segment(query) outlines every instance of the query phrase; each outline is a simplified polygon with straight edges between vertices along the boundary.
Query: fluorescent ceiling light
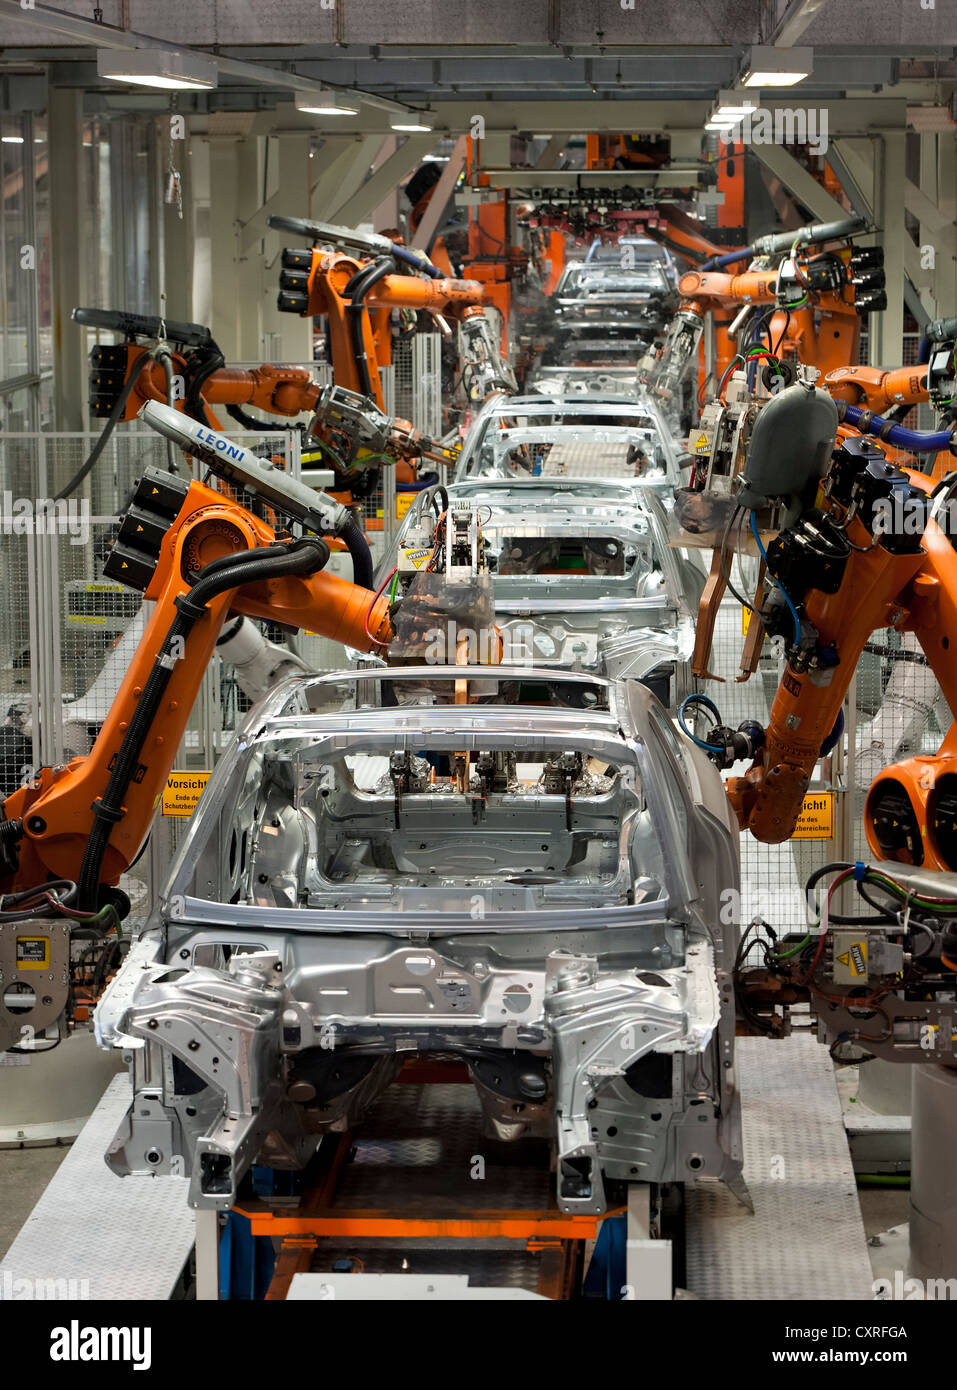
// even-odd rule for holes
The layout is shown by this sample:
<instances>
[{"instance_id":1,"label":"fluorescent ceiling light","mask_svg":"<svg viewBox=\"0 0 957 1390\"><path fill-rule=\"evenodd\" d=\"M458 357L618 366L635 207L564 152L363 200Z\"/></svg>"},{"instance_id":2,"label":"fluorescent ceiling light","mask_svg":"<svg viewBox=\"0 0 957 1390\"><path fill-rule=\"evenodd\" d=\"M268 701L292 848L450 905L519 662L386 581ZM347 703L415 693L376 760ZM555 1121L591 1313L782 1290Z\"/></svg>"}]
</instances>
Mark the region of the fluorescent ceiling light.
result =
<instances>
[{"instance_id":1,"label":"fluorescent ceiling light","mask_svg":"<svg viewBox=\"0 0 957 1390\"><path fill-rule=\"evenodd\" d=\"M390 121L391 129L398 132L428 132L434 130L434 118L424 113L415 111L409 111L394 115Z\"/></svg>"},{"instance_id":2,"label":"fluorescent ceiling light","mask_svg":"<svg viewBox=\"0 0 957 1390\"><path fill-rule=\"evenodd\" d=\"M302 91L295 94L295 106L298 111L306 113L335 116L340 115L356 115L359 110L359 100L355 97L348 96L336 90L324 89L312 92Z\"/></svg>"},{"instance_id":3,"label":"fluorescent ceiling light","mask_svg":"<svg viewBox=\"0 0 957 1390\"><path fill-rule=\"evenodd\" d=\"M143 49L116 50L100 48L97 52L97 69L99 76L108 80L160 89L186 90L215 88L218 83L218 70L215 61L205 56L188 51L174 51Z\"/></svg>"},{"instance_id":4,"label":"fluorescent ceiling light","mask_svg":"<svg viewBox=\"0 0 957 1390\"><path fill-rule=\"evenodd\" d=\"M791 86L809 76L813 70L813 50L809 48L790 48L756 45L751 48L745 63L744 74L744 87L777 86Z\"/></svg>"},{"instance_id":5,"label":"fluorescent ceiling light","mask_svg":"<svg viewBox=\"0 0 957 1390\"><path fill-rule=\"evenodd\" d=\"M723 119L729 117L736 121L755 110L758 105L759 97L753 93L745 93L727 90L723 90L718 93L717 100L710 119Z\"/></svg>"},{"instance_id":6,"label":"fluorescent ceiling light","mask_svg":"<svg viewBox=\"0 0 957 1390\"><path fill-rule=\"evenodd\" d=\"M0 138L0 143L13 144L23 144L25 139L21 136L6 135Z\"/></svg>"}]
</instances>

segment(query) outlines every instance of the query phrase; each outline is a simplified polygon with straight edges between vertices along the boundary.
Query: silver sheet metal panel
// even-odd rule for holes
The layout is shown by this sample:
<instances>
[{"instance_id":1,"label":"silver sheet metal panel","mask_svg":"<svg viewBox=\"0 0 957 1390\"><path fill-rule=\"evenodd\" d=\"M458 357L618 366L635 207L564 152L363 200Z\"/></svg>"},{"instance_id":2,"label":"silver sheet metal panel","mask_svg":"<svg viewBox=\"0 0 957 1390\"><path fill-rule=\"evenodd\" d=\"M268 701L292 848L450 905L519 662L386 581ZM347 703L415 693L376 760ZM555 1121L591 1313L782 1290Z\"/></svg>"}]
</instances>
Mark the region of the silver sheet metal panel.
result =
<instances>
[{"instance_id":1,"label":"silver sheet metal panel","mask_svg":"<svg viewBox=\"0 0 957 1390\"><path fill-rule=\"evenodd\" d=\"M795 1036L781 1042L756 1037L737 1040L739 1086L743 1097L744 1176L755 1206L753 1216L723 1186L699 1184L688 1188L687 1281L689 1291L704 1299L840 1300L873 1299L872 1273L834 1073L827 1050L812 1038Z\"/></svg>"},{"instance_id":2,"label":"silver sheet metal panel","mask_svg":"<svg viewBox=\"0 0 957 1390\"><path fill-rule=\"evenodd\" d=\"M194 1214L187 1204L188 1181L177 1177L118 1178L105 1166L104 1154L130 1102L129 1079L124 1075L113 1080L0 1265L0 1278L31 1281L37 1288L68 1288L70 1298L141 1300L169 1298L191 1252L194 1239Z\"/></svg>"}]
</instances>

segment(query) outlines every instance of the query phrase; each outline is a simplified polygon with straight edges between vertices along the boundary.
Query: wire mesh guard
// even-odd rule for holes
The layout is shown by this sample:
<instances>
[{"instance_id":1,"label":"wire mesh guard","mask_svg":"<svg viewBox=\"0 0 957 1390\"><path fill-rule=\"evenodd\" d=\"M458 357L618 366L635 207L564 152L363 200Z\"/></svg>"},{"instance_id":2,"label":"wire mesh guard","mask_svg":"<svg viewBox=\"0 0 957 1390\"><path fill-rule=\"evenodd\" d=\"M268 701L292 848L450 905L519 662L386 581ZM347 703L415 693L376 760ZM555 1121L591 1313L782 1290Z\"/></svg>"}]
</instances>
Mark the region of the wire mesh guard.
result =
<instances>
[{"instance_id":1,"label":"wire mesh guard","mask_svg":"<svg viewBox=\"0 0 957 1390\"><path fill-rule=\"evenodd\" d=\"M0 755L4 794L22 784L38 766L58 764L89 751L110 708L153 608L140 594L103 577L103 566L134 483L146 468L166 469L170 462L165 441L150 431L116 429L94 470L48 526L34 528L40 534L2 536L8 599L0 612L0 691L4 703ZM78 472L97 435L53 434L0 435L3 486L11 499L37 500L53 496ZM181 770L211 769L249 704L230 667L215 657L206 672L173 766ZM132 898L134 915L149 902L188 823L186 819L158 816L152 832L150 851L129 872L122 885ZM298 438L291 433L245 433L244 442L294 475L298 470ZM177 452L174 462L181 476L189 475L190 463ZM249 495L237 499L253 508L260 505Z\"/></svg>"}]
</instances>

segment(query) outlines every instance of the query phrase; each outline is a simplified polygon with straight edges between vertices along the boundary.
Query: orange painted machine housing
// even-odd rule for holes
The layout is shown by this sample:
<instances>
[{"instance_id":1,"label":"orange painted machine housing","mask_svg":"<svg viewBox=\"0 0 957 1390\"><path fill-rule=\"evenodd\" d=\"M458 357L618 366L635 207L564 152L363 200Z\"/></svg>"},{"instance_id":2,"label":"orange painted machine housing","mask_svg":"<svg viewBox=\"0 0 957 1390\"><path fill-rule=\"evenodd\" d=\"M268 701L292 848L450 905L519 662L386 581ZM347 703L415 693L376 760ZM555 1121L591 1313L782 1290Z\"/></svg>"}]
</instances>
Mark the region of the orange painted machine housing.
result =
<instances>
[{"instance_id":1,"label":"orange painted machine housing","mask_svg":"<svg viewBox=\"0 0 957 1390\"><path fill-rule=\"evenodd\" d=\"M224 425L211 407L218 405L251 407L269 414L291 417L315 411L322 389L314 380L308 369L284 364L265 364L251 369L221 367L206 377L200 390L209 427L220 430ZM153 360L144 366L137 376L119 420L128 421L137 417L144 402L152 400L167 404L167 383L162 363ZM149 354L149 349L127 343L124 381L128 380L140 361ZM397 482L412 483L416 482L415 462L400 457L395 464ZM174 375L185 376L189 359L174 351L171 355ZM415 436L411 422L396 418L395 427L408 438ZM181 397L173 401L173 408L185 412L187 402ZM349 495L336 493L337 498L347 503L351 500ZM377 371L372 380L379 380Z\"/></svg>"},{"instance_id":2,"label":"orange painted machine housing","mask_svg":"<svg viewBox=\"0 0 957 1390\"><path fill-rule=\"evenodd\" d=\"M264 364L254 369L221 368L208 376L200 391L207 405L231 405L248 406L270 414L291 417L314 410L321 390L307 368L278 364ZM167 403L167 387L164 369L160 361L151 361L142 369L132 389L120 419L126 421L136 418L142 405L149 400ZM148 354L149 349L128 343L125 376L127 380L139 360ZM173 375L186 376L188 358L180 353L172 352ZM220 428L220 422L209 412L211 428ZM185 409L185 402L180 398L173 401L174 408Z\"/></svg>"},{"instance_id":3,"label":"orange painted machine housing","mask_svg":"<svg viewBox=\"0 0 957 1390\"><path fill-rule=\"evenodd\" d=\"M60 767L42 769L35 781L5 798L4 818L24 821L17 873L0 884L0 891L9 892L53 878L75 879L93 821L91 804L103 794L133 712L177 611L176 600L190 591L187 575L223 556L235 556L276 542L275 530L215 489L194 482L161 544L159 560L144 596L156 602L144 633L90 754ZM188 637L182 660L177 661L140 755L140 766L125 798L123 818L114 825L103 863L101 881L114 884L139 854L184 733L199 686L224 623L232 613L264 618L295 628L305 628L367 652L389 641L389 601L334 575L321 571L266 580L225 592L211 600Z\"/></svg>"},{"instance_id":4,"label":"orange painted machine housing","mask_svg":"<svg viewBox=\"0 0 957 1390\"><path fill-rule=\"evenodd\" d=\"M826 375L822 384L833 398L880 415L897 406L912 406L925 403L930 399L927 387L928 368L926 364L915 364L890 370L867 366L844 366L833 370ZM953 455L948 451L943 451L936 456L928 475L935 483L948 474L953 467ZM906 468L911 456L905 452L885 445L883 446L889 459Z\"/></svg>"},{"instance_id":5,"label":"orange painted machine housing","mask_svg":"<svg viewBox=\"0 0 957 1390\"><path fill-rule=\"evenodd\" d=\"M957 642L957 553L941 526L930 518L917 553L893 554L880 544L856 516L846 530L852 548L840 588L832 595L809 589L804 604L806 616L818 631L821 645L834 645L839 663L821 674L796 669L789 661L772 704L764 745L746 775L727 781L726 790L741 827L762 841L776 843L791 837L823 742L834 727L863 648L874 631L885 627L914 632L951 708L957 708L957 665L951 652L951 642ZM910 796L923 843L927 843L928 808L935 778L926 776L928 763L939 771L952 772L957 748L950 734L935 759L907 759L876 780L867 800L872 811L876 786L887 776L902 780ZM934 485L926 475L904 469L912 486L928 493ZM888 857L869 816L866 828L870 846L883 857ZM936 866L932 844L925 852L924 862Z\"/></svg>"},{"instance_id":6,"label":"orange painted machine housing","mask_svg":"<svg viewBox=\"0 0 957 1390\"><path fill-rule=\"evenodd\" d=\"M367 309L382 312L362 314L360 322L365 351L370 362L385 365L391 352L387 344L389 315L394 308L422 309L433 313L458 315L467 308L480 309L485 297L482 285L478 281L396 274L387 274L370 288L363 301ZM352 343L349 315L352 300L345 293L349 280L370 263L342 253L314 249L308 283L309 304L306 313L310 316L324 314L328 318L335 384L361 394L361 384ZM375 403L384 410L384 399L378 373L370 373Z\"/></svg>"},{"instance_id":7,"label":"orange painted machine housing","mask_svg":"<svg viewBox=\"0 0 957 1390\"><path fill-rule=\"evenodd\" d=\"M769 337L780 352L793 351L800 361L817 366L824 375L857 359L860 345L860 319L853 304L833 292L818 292L813 304L798 309L780 310L772 317L769 327ZM775 303L778 273L776 269L763 271L749 271L734 275L716 271L691 270L679 280L680 310L697 314L703 321L708 312L751 303L766 305ZM735 344L726 331L715 334L716 372L720 381L735 355Z\"/></svg>"}]
</instances>

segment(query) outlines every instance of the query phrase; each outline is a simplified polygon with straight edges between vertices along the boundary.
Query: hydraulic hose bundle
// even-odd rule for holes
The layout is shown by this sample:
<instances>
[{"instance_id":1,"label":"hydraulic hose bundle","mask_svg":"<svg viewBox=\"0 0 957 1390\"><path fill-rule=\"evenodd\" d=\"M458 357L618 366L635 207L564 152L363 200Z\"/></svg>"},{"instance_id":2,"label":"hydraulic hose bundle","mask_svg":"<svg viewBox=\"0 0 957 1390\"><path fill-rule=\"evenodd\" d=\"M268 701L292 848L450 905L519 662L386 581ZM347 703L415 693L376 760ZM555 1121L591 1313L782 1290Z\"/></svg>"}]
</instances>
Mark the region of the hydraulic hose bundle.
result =
<instances>
[{"instance_id":1,"label":"hydraulic hose bundle","mask_svg":"<svg viewBox=\"0 0 957 1390\"><path fill-rule=\"evenodd\" d=\"M352 299L349 307L352 342L362 393L368 397L374 395L363 331L363 319L365 312L364 297L375 284L395 269L395 263L392 255L378 257L371 267L364 267L351 277L345 288L345 293Z\"/></svg>"},{"instance_id":2,"label":"hydraulic hose bundle","mask_svg":"<svg viewBox=\"0 0 957 1390\"><path fill-rule=\"evenodd\" d=\"M842 401L837 401L839 419L862 433L871 435L895 447L914 453L936 453L949 449L955 452L955 432L951 430L924 432L910 430L893 421Z\"/></svg>"}]
</instances>

